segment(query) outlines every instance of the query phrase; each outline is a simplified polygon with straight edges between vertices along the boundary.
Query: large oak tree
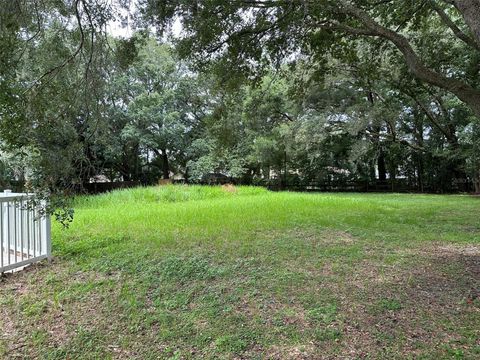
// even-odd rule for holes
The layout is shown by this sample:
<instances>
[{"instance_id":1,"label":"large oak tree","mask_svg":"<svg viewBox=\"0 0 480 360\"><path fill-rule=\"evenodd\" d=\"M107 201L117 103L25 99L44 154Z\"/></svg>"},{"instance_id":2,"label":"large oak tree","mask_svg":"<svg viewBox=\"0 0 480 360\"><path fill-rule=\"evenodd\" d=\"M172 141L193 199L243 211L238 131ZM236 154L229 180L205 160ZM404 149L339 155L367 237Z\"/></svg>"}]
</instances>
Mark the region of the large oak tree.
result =
<instances>
[{"instance_id":1,"label":"large oak tree","mask_svg":"<svg viewBox=\"0 0 480 360\"><path fill-rule=\"evenodd\" d=\"M455 95L469 107L476 116L480 117L479 59L480 51L480 2L476 0L382 0L213 0L209 1L175 0L164 1L143 0L140 7L144 19L164 28L180 18L185 34L179 43L184 54L193 56L202 64L212 59L228 67L242 70L258 68L267 63L282 63L294 55L315 53L320 55L340 46L350 46L345 37L374 37L384 41L396 48L413 75L422 82L448 91ZM441 45L442 38L434 39L437 33L440 37L446 27L461 45L451 50L451 54L445 54L439 45L437 58L428 57L422 46L432 46L436 40Z\"/></svg>"}]
</instances>

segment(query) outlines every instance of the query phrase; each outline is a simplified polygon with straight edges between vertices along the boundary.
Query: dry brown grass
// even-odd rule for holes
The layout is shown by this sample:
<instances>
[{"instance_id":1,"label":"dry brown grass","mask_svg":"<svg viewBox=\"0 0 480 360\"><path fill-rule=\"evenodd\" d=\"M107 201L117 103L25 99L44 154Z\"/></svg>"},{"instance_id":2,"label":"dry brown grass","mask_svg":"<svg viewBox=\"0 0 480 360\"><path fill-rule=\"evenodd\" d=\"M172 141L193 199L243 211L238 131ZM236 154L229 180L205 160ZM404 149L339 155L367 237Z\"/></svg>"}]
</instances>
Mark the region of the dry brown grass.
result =
<instances>
[{"instance_id":1,"label":"dry brown grass","mask_svg":"<svg viewBox=\"0 0 480 360\"><path fill-rule=\"evenodd\" d=\"M238 190L237 189L233 184L225 184L221 186L222 190L228 193L237 193Z\"/></svg>"}]
</instances>

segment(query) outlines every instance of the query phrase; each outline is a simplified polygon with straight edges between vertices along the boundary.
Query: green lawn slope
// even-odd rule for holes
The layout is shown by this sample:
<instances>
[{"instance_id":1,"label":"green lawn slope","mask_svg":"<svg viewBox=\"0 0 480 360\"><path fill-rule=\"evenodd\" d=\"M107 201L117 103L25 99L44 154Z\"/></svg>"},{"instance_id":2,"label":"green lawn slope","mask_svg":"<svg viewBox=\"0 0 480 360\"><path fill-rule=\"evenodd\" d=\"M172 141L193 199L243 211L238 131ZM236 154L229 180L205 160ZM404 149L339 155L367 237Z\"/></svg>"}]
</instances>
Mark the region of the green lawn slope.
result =
<instances>
[{"instance_id":1,"label":"green lawn slope","mask_svg":"<svg viewBox=\"0 0 480 360\"><path fill-rule=\"evenodd\" d=\"M66 230L56 223L53 230L54 262L38 265L0 280L0 354L5 357L63 359L133 358L144 359L209 359L398 358L479 358L480 321L480 199L474 197L394 194L318 194L274 192L254 187L166 186L125 190L75 199L75 222Z\"/></svg>"}]
</instances>

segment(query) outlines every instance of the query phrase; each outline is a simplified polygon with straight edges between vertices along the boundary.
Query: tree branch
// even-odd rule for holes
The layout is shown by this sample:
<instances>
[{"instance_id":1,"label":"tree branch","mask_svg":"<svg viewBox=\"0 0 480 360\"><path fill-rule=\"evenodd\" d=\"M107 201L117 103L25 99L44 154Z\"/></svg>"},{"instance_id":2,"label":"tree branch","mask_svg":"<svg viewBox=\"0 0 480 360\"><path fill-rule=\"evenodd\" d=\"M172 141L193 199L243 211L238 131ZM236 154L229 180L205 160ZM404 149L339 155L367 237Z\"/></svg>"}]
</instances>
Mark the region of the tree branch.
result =
<instances>
[{"instance_id":1,"label":"tree branch","mask_svg":"<svg viewBox=\"0 0 480 360\"><path fill-rule=\"evenodd\" d=\"M64 67L75 59L82 49L84 44L85 38L81 20L81 16L79 10L79 4L81 0L75 0L75 17L79 28L80 34L80 43L76 50L66 59L58 65L50 69L34 81L31 86L26 89L23 93L24 94L33 89L37 85L43 81L46 77L51 77L55 75L57 71ZM82 4L84 5L82 0Z\"/></svg>"},{"instance_id":2,"label":"tree branch","mask_svg":"<svg viewBox=\"0 0 480 360\"><path fill-rule=\"evenodd\" d=\"M366 29L354 30L347 26L343 26L344 31L356 35L362 35L377 36L388 40L396 46L398 50L402 53L410 71L419 79L433 85L449 91L456 95L459 99L465 102L474 112L480 118L480 91L461 81L436 72L425 66L406 37L396 32L377 23L369 14L345 0L337 0L341 6L338 10L360 21Z\"/></svg>"},{"instance_id":3,"label":"tree branch","mask_svg":"<svg viewBox=\"0 0 480 360\"><path fill-rule=\"evenodd\" d=\"M422 111L427 117L433 126L439 130L445 137L449 143L453 145L457 145L458 144L458 140L454 134L444 128L437 120L436 116L432 113L428 107L423 104L417 97L412 94L408 93L408 96L412 98Z\"/></svg>"},{"instance_id":4,"label":"tree branch","mask_svg":"<svg viewBox=\"0 0 480 360\"><path fill-rule=\"evenodd\" d=\"M475 50L480 50L480 45L476 43L474 39L464 33L450 18L439 5L432 1L431 4L432 7L437 13L442 20L452 31L457 37L471 47L477 49Z\"/></svg>"}]
</instances>

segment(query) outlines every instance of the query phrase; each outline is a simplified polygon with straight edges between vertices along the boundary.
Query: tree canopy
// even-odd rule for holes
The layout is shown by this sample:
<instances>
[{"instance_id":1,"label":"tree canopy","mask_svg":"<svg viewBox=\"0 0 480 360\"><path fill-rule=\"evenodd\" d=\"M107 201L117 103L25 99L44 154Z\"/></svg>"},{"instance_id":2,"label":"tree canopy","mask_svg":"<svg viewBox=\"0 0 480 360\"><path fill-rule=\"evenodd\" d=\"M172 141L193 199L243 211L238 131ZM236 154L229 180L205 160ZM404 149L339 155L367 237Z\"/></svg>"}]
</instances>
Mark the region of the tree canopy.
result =
<instances>
[{"instance_id":1,"label":"tree canopy","mask_svg":"<svg viewBox=\"0 0 480 360\"><path fill-rule=\"evenodd\" d=\"M364 183L371 186L381 183L394 190L400 184L419 191L480 190L480 4L474 0L431 1L307 0L164 1L140 0L135 3L135 31L129 38L117 38L106 29L114 19L121 20L128 8L126 2L74 0L69 1L3 0L0 15L0 131L3 184L18 182L50 194L81 191L83 184L102 178L152 184L159 178L179 177L187 181L201 181L207 174L220 173L239 183Z\"/></svg>"}]
</instances>

